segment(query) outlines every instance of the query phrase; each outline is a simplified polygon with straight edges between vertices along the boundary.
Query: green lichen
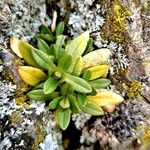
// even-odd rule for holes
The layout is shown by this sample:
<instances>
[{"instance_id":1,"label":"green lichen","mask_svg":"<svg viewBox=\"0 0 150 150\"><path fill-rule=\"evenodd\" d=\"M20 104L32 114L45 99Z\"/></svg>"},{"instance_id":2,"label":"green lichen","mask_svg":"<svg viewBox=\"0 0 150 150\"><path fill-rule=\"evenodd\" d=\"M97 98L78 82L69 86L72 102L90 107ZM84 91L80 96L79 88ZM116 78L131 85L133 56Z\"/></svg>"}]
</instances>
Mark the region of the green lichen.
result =
<instances>
[{"instance_id":1,"label":"green lichen","mask_svg":"<svg viewBox=\"0 0 150 150\"><path fill-rule=\"evenodd\" d=\"M128 8L119 0L114 0L110 2L110 8L109 6L108 11L106 19L106 23L103 28L102 35L103 38L106 38L113 41L122 43L123 42L125 41L126 37L127 36L125 32L126 30L127 25L126 21L127 17L131 14Z\"/></svg>"}]
</instances>

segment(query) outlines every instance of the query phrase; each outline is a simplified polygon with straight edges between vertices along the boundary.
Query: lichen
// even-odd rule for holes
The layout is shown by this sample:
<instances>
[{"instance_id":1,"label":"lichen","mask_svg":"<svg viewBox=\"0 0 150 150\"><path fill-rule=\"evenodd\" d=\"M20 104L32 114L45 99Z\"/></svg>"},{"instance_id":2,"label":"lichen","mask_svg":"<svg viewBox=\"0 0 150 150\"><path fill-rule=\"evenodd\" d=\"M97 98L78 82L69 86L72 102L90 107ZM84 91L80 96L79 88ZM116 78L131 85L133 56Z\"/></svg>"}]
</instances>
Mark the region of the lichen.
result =
<instances>
[{"instance_id":1,"label":"lichen","mask_svg":"<svg viewBox=\"0 0 150 150\"><path fill-rule=\"evenodd\" d=\"M141 82L140 82L136 80L132 81L129 87L127 96L131 99L133 99L141 96L141 90L142 86Z\"/></svg>"},{"instance_id":2,"label":"lichen","mask_svg":"<svg viewBox=\"0 0 150 150\"><path fill-rule=\"evenodd\" d=\"M18 124L22 121L23 117L24 116L22 116L20 111L13 111L10 117L10 120L12 125L17 124Z\"/></svg>"},{"instance_id":3,"label":"lichen","mask_svg":"<svg viewBox=\"0 0 150 150\"><path fill-rule=\"evenodd\" d=\"M105 39L106 38L113 41L121 43L124 42L124 41L126 37L125 32L127 25L126 20L127 18L130 14L130 12L126 6L119 0L115 0L110 3L110 8L108 8L109 10L107 14L106 20L106 24L103 26L102 37Z\"/></svg>"},{"instance_id":4,"label":"lichen","mask_svg":"<svg viewBox=\"0 0 150 150\"><path fill-rule=\"evenodd\" d=\"M34 133L35 137L35 138L33 142L32 149L33 150L37 150L38 149L38 145L43 141L46 134L46 133L42 126L40 122L36 122L34 125L34 127L31 131L30 133L32 137Z\"/></svg>"},{"instance_id":5,"label":"lichen","mask_svg":"<svg viewBox=\"0 0 150 150\"><path fill-rule=\"evenodd\" d=\"M150 145L150 127L147 127L145 130L145 131L144 135L140 138L143 144L146 145Z\"/></svg>"},{"instance_id":6,"label":"lichen","mask_svg":"<svg viewBox=\"0 0 150 150\"><path fill-rule=\"evenodd\" d=\"M140 141L141 141L143 146L142 146L144 149L145 150L147 146L150 146L150 127L149 126L145 126L139 125L139 127L138 125L136 129L138 133L140 130L141 134L139 137Z\"/></svg>"},{"instance_id":7,"label":"lichen","mask_svg":"<svg viewBox=\"0 0 150 150\"><path fill-rule=\"evenodd\" d=\"M26 103L26 99L27 99L25 95L18 97L15 98L15 100L16 104L20 106L22 106L26 109L29 109L29 105L30 104Z\"/></svg>"}]
</instances>

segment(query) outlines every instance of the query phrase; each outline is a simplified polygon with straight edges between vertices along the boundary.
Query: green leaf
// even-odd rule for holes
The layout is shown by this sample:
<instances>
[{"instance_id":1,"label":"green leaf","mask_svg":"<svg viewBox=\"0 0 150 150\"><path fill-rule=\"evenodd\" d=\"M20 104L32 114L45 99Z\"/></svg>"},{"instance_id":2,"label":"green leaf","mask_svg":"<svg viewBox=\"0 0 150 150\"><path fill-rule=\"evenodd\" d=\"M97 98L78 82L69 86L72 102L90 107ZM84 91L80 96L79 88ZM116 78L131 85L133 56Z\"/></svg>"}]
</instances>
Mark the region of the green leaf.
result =
<instances>
[{"instance_id":1,"label":"green leaf","mask_svg":"<svg viewBox=\"0 0 150 150\"><path fill-rule=\"evenodd\" d=\"M58 92L54 92L56 91L53 92L50 94L52 99L54 99L60 95L60 93Z\"/></svg>"},{"instance_id":2,"label":"green leaf","mask_svg":"<svg viewBox=\"0 0 150 150\"><path fill-rule=\"evenodd\" d=\"M57 60L58 56L58 48L55 44L51 44L50 47L50 54L53 55Z\"/></svg>"},{"instance_id":3,"label":"green leaf","mask_svg":"<svg viewBox=\"0 0 150 150\"><path fill-rule=\"evenodd\" d=\"M94 88L92 88L92 92L90 94L91 96L95 96L97 93L96 89Z\"/></svg>"},{"instance_id":4,"label":"green leaf","mask_svg":"<svg viewBox=\"0 0 150 150\"><path fill-rule=\"evenodd\" d=\"M72 94L74 91L71 85L66 83L62 85L61 86L61 95L63 95Z\"/></svg>"},{"instance_id":5,"label":"green leaf","mask_svg":"<svg viewBox=\"0 0 150 150\"><path fill-rule=\"evenodd\" d=\"M67 72L70 67L72 63L72 57L69 55L65 55L59 59L58 62L58 67L62 69L63 71Z\"/></svg>"},{"instance_id":6,"label":"green leaf","mask_svg":"<svg viewBox=\"0 0 150 150\"><path fill-rule=\"evenodd\" d=\"M51 55L55 56L55 51L54 53L55 49L54 44L51 44L49 48L49 55Z\"/></svg>"},{"instance_id":7,"label":"green leaf","mask_svg":"<svg viewBox=\"0 0 150 150\"><path fill-rule=\"evenodd\" d=\"M49 48L48 44L43 40L41 39L37 39L38 41L38 48L48 54L49 54L50 49Z\"/></svg>"},{"instance_id":8,"label":"green leaf","mask_svg":"<svg viewBox=\"0 0 150 150\"><path fill-rule=\"evenodd\" d=\"M81 57L77 59L72 72L73 75L78 76L80 75L82 70L83 64L82 57Z\"/></svg>"},{"instance_id":9,"label":"green leaf","mask_svg":"<svg viewBox=\"0 0 150 150\"><path fill-rule=\"evenodd\" d=\"M65 23L62 21L57 25L56 30L56 36L58 36L62 34L63 34L65 26Z\"/></svg>"},{"instance_id":10,"label":"green leaf","mask_svg":"<svg viewBox=\"0 0 150 150\"><path fill-rule=\"evenodd\" d=\"M65 49L66 54L72 55L75 59L80 57L84 52L85 48L86 50L87 43L89 39L89 32L87 31L83 33L79 36L73 40L66 46L66 51Z\"/></svg>"},{"instance_id":11,"label":"green leaf","mask_svg":"<svg viewBox=\"0 0 150 150\"><path fill-rule=\"evenodd\" d=\"M57 97L50 102L48 107L50 108L48 109L56 109L59 105L60 100L61 101L63 97L61 96L62 97Z\"/></svg>"},{"instance_id":12,"label":"green leaf","mask_svg":"<svg viewBox=\"0 0 150 150\"><path fill-rule=\"evenodd\" d=\"M41 68L49 70L50 69L56 69L56 67L54 63L52 62L53 58L53 56L50 56L43 52L39 50L36 50L32 51L32 53L33 57L36 62Z\"/></svg>"},{"instance_id":13,"label":"green leaf","mask_svg":"<svg viewBox=\"0 0 150 150\"><path fill-rule=\"evenodd\" d=\"M48 26L43 25L41 31L41 33L48 34L52 34L49 28L48 27Z\"/></svg>"},{"instance_id":14,"label":"green leaf","mask_svg":"<svg viewBox=\"0 0 150 150\"><path fill-rule=\"evenodd\" d=\"M79 113L80 111L80 109L78 105L76 97L72 95L69 95L68 97L70 104L70 108L73 113Z\"/></svg>"},{"instance_id":15,"label":"green leaf","mask_svg":"<svg viewBox=\"0 0 150 150\"><path fill-rule=\"evenodd\" d=\"M59 105L64 109L71 107L70 106L70 104L67 96L63 97L64 98L60 101Z\"/></svg>"},{"instance_id":16,"label":"green leaf","mask_svg":"<svg viewBox=\"0 0 150 150\"><path fill-rule=\"evenodd\" d=\"M102 108L95 104L91 102L87 101L86 105L84 106L80 105L80 107L82 111L91 115L97 116L102 115L104 115L104 113L102 109Z\"/></svg>"},{"instance_id":17,"label":"green leaf","mask_svg":"<svg viewBox=\"0 0 150 150\"><path fill-rule=\"evenodd\" d=\"M50 29L46 26L42 26L41 34L42 32L42 34L46 34L50 35L50 36L53 42L55 38L54 37Z\"/></svg>"},{"instance_id":18,"label":"green leaf","mask_svg":"<svg viewBox=\"0 0 150 150\"><path fill-rule=\"evenodd\" d=\"M33 88L33 90L38 89L43 89L44 83L41 83L37 85Z\"/></svg>"},{"instance_id":19,"label":"green leaf","mask_svg":"<svg viewBox=\"0 0 150 150\"><path fill-rule=\"evenodd\" d=\"M89 83L92 87L97 89L102 88L104 88L108 86L111 82L109 79L99 79L91 81Z\"/></svg>"},{"instance_id":20,"label":"green leaf","mask_svg":"<svg viewBox=\"0 0 150 150\"><path fill-rule=\"evenodd\" d=\"M87 96L84 94L78 93L78 100L80 104L80 105L85 106L87 102Z\"/></svg>"},{"instance_id":21,"label":"green leaf","mask_svg":"<svg viewBox=\"0 0 150 150\"><path fill-rule=\"evenodd\" d=\"M56 115L55 113L58 123L62 130L66 130L70 122L70 117L71 113L70 108L64 109L60 107L56 110Z\"/></svg>"},{"instance_id":22,"label":"green leaf","mask_svg":"<svg viewBox=\"0 0 150 150\"><path fill-rule=\"evenodd\" d=\"M38 84L40 82L46 79L47 77L47 75L41 70L37 68L28 66L19 66L18 68L18 72L23 81L28 84L34 86Z\"/></svg>"},{"instance_id":23,"label":"green leaf","mask_svg":"<svg viewBox=\"0 0 150 150\"><path fill-rule=\"evenodd\" d=\"M88 79L89 81L92 75L92 72L89 70L88 70L84 72L82 78L88 81Z\"/></svg>"},{"instance_id":24,"label":"green leaf","mask_svg":"<svg viewBox=\"0 0 150 150\"><path fill-rule=\"evenodd\" d=\"M38 38L51 42L55 42L53 41L55 40L53 36L49 34L39 34L35 37Z\"/></svg>"},{"instance_id":25,"label":"green leaf","mask_svg":"<svg viewBox=\"0 0 150 150\"><path fill-rule=\"evenodd\" d=\"M66 77L64 77L64 80L68 83L72 85L73 89L79 92L84 93L90 93L92 90L91 86L83 79L69 74L65 74Z\"/></svg>"},{"instance_id":26,"label":"green leaf","mask_svg":"<svg viewBox=\"0 0 150 150\"><path fill-rule=\"evenodd\" d=\"M58 36L55 44L57 48L58 52L58 58L62 57L65 53L65 49L61 48L65 45L65 37L67 36L61 35L59 36Z\"/></svg>"},{"instance_id":27,"label":"green leaf","mask_svg":"<svg viewBox=\"0 0 150 150\"><path fill-rule=\"evenodd\" d=\"M33 90L27 93L27 96L32 100L41 101L45 101L51 99L51 94L45 94L43 90L44 89L35 89L37 90Z\"/></svg>"},{"instance_id":28,"label":"green leaf","mask_svg":"<svg viewBox=\"0 0 150 150\"><path fill-rule=\"evenodd\" d=\"M58 80L57 80L53 78L48 78L44 84L44 93L47 94L51 93L56 89L58 84Z\"/></svg>"},{"instance_id":29,"label":"green leaf","mask_svg":"<svg viewBox=\"0 0 150 150\"><path fill-rule=\"evenodd\" d=\"M32 51L36 50L35 49L35 48L29 44L14 37L13 36L10 40L10 44L11 48L13 51L15 53L20 57L25 59L26 62L31 65L36 67L38 66L34 59L33 60Z\"/></svg>"},{"instance_id":30,"label":"green leaf","mask_svg":"<svg viewBox=\"0 0 150 150\"><path fill-rule=\"evenodd\" d=\"M84 53L85 56L86 54L91 52L94 48L92 47L93 45L93 38L89 38L86 49Z\"/></svg>"}]
</instances>

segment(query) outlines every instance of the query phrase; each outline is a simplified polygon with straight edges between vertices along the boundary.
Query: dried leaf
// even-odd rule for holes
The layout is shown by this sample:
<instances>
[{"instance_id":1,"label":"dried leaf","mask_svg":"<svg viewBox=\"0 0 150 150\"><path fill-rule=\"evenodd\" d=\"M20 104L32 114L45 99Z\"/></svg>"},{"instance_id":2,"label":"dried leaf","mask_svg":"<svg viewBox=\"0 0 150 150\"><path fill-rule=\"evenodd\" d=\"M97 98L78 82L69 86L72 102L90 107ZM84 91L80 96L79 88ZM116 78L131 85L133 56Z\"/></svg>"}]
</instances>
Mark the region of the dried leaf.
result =
<instances>
[{"instance_id":1,"label":"dried leaf","mask_svg":"<svg viewBox=\"0 0 150 150\"><path fill-rule=\"evenodd\" d=\"M37 68L26 66L19 66L18 69L19 74L23 81L30 85L34 86L36 85L43 80L45 80L47 77L45 73L41 70Z\"/></svg>"},{"instance_id":2,"label":"dried leaf","mask_svg":"<svg viewBox=\"0 0 150 150\"><path fill-rule=\"evenodd\" d=\"M103 64L108 64L108 60L111 54L111 51L110 50L106 48L101 48L103 49L100 49L93 51L89 53L84 56L83 57L83 63L84 61L83 70L84 70L91 67Z\"/></svg>"},{"instance_id":3,"label":"dried leaf","mask_svg":"<svg viewBox=\"0 0 150 150\"><path fill-rule=\"evenodd\" d=\"M35 49L34 47L29 44L14 37L13 36L10 40L10 44L11 48L13 51L15 53L20 57L25 59L27 63L31 65L36 67L38 66L34 59L33 59L32 55L32 51L36 50Z\"/></svg>"},{"instance_id":4,"label":"dried leaf","mask_svg":"<svg viewBox=\"0 0 150 150\"><path fill-rule=\"evenodd\" d=\"M15 54L21 58L22 58L22 56L20 52L19 47L20 40L14 37L11 37L10 40L10 46L12 50Z\"/></svg>"},{"instance_id":5,"label":"dried leaf","mask_svg":"<svg viewBox=\"0 0 150 150\"><path fill-rule=\"evenodd\" d=\"M119 104L120 103L124 100L123 97L118 94L115 93L111 91L102 91L97 94L98 95L92 96L88 96L88 99L92 102L100 106L104 106L111 105Z\"/></svg>"}]
</instances>

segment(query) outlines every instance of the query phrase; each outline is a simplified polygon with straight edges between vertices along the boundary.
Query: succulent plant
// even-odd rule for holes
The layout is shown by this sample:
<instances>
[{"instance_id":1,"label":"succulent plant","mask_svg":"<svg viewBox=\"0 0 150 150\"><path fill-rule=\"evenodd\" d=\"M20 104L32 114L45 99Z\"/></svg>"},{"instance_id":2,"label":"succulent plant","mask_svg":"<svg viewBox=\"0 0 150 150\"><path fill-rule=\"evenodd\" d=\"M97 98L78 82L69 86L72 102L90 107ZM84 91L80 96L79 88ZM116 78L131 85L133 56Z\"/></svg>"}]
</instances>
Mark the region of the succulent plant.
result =
<instances>
[{"instance_id":1,"label":"succulent plant","mask_svg":"<svg viewBox=\"0 0 150 150\"><path fill-rule=\"evenodd\" d=\"M110 49L101 49L93 51L93 44L92 40L89 36L88 30L72 40L67 40L67 36L63 35L64 24L65 23L61 22L56 26L56 30L53 34L47 26L43 26L41 33L36 36L38 43L36 48L25 42L13 37L10 40L11 49L21 58L25 60L29 66L18 66L18 72L23 81L32 86L34 88L26 94L32 100L39 101L43 101L49 103L48 107L55 111L55 119L59 126L64 130L68 127L70 121L70 117L72 113L77 113L81 111L93 115L104 115L104 110L103 112L102 106L116 105L123 101L123 98L119 95L110 91L104 90L98 90L105 88L110 84L110 80L106 78L107 74L109 70L109 66L106 62L109 57L110 53Z\"/></svg>"}]
</instances>

